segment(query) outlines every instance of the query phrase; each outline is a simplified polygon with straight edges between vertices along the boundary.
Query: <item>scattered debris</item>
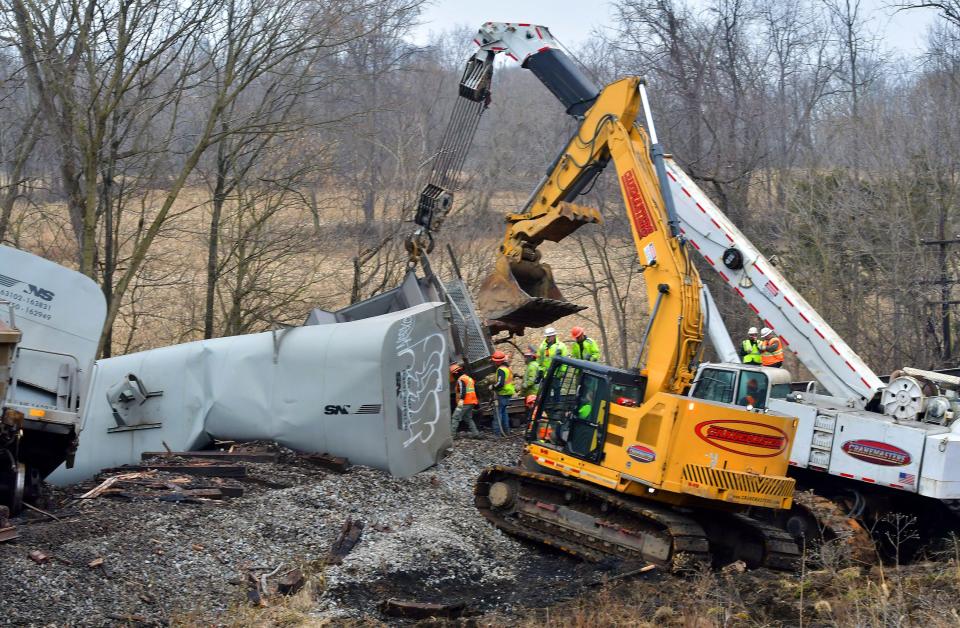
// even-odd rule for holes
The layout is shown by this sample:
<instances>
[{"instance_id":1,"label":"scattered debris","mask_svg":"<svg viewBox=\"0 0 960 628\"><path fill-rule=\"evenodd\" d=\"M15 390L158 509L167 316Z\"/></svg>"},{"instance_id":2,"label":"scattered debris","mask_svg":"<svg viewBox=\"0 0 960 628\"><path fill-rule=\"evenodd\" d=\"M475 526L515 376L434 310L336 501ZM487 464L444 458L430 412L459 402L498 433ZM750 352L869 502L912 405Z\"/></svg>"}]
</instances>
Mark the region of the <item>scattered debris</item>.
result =
<instances>
[{"instance_id":1,"label":"scattered debris","mask_svg":"<svg viewBox=\"0 0 960 628\"><path fill-rule=\"evenodd\" d=\"M104 496L127 499L140 498L156 498L162 501L181 503L200 503L204 500L218 500L243 496L244 488L238 484L228 482L219 478L205 476L201 479L189 476L178 476L164 471L153 470L115 475L108 478L95 488L81 496L80 500Z\"/></svg>"},{"instance_id":2,"label":"scattered debris","mask_svg":"<svg viewBox=\"0 0 960 628\"><path fill-rule=\"evenodd\" d=\"M296 568L288 572L278 581L277 586L278 593L285 595L293 595L302 589L306 581L305 577L300 569Z\"/></svg>"},{"instance_id":3,"label":"scattered debris","mask_svg":"<svg viewBox=\"0 0 960 628\"><path fill-rule=\"evenodd\" d=\"M461 601L450 603L428 603L389 599L382 603L380 608L383 613L391 617L414 619L441 618L458 618L463 614L466 608L466 603Z\"/></svg>"},{"instance_id":4,"label":"scattered debris","mask_svg":"<svg viewBox=\"0 0 960 628\"><path fill-rule=\"evenodd\" d=\"M102 567L105 561L104 557L98 557L91 561L87 564L88 568L93 569L100 567Z\"/></svg>"},{"instance_id":5,"label":"scattered debris","mask_svg":"<svg viewBox=\"0 0 960 628\"><path fill-rule=\"evenodd\" d=\"M737 560L721 568L721 573L742 573L746 571L746 563L741 560Z\"/></svg>"},{"instance_id":6,"label":"scattered debris","mask_svg":"<svg viewBox=\"0 0 960 628\"><path fill-rule=\"evenodd\" d=\"M348 459L344 457L313 453L314 454L303 454L301 458L316 465L338 473L343 473L347 471L350 465Z\"/></svg>"},{"instance_id":7,"label":"scattered debris","mask_svg":"<svg viewBox=\"0 0 960 628\"><path fill-rule=\"evenodd\" d=\"M161 452L142 452L141 461L148 461L152 459L167 459L171 458L190 459L209 459L275 463L279 461L279 453L260 450L239 450L224 451L214 450L209 451Z\"/></svg>"},{"instance_id":8,"label":"scattered debris","mask_svg":"<svg viewBox=\"0 0 960 628\"><path fill-rule=\"evenodd\" d=\"M47 562L51 559L51 556L39 550L33 550L28 553L28 557L32 560L38 564L43 564Z\"/></svg>"},{"instance_id":9,"label":"scattered debris","mask_svg":"<svg viewBox=\"0 0 960 628\"><path fill-rule=\"evenodd\" d=\"M218 464L211 461L201 459L183 463L165 463L134 465L126 465L122 467L111 469L106 469L105 472L114 472L119 473L148 471L153 470L211 477L233 477L237 478L246 476L246 467L240 465Z\"/></svg>"},{"instance_id":10,"label":"scattered debris","mask_svg":"<svg viewBox=\"0 0 960 628\"><path fill-rule=\"evenodd\" d=\"M15 526L8 526L0 528L0 543L5 542L11 541L20 537Z\"/></svg>"},{"instance_id":11,"label":"scattered debris","mask_svg":"<svg viewBox=\"0 0 960 628\"><path fill-rule=\"evenodd\" d=\"M334 542L330 550L326 561L328 565L337 565L341 564L346 556L354 547L359 541L364 527L364 523L358 520L348 519L344 524L339 535Z\"/></svg>"},{"instance_id":12,"label":"scattered debris","mask_svg":"<svg viewBox=\"0 0 960 628\"><path fill-rule=\"evenodd\" d=\"M47 511L25 502L22 505L26 508L33 511L44 515L56 521L61 521L61 519L55 515Z\"/></svg>"}]
</instances>

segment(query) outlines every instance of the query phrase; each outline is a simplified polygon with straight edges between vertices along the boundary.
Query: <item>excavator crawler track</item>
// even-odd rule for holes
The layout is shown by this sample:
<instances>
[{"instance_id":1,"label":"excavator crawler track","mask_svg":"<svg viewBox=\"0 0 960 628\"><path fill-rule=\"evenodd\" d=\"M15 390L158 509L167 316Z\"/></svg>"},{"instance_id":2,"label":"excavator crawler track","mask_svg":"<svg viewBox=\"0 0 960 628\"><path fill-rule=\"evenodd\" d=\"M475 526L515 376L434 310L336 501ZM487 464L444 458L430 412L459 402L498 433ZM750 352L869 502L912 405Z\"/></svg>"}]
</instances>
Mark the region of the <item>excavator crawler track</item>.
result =
<instances>
[{"instance_id":1,"label":"excavator crawler track","mask_svg":"<svg viewBox=\"0 0 960 628\"><path fill-rule=\"evenodd\" d=\"M792 514L794 518L799 515L799 521L787 521L787 528L801 544L805 540L798 537L809 535L807 542L818 543L828 542L839 543L848 550L850 560L862 563L871 563L877 561L877 548L869 532L860 522L846 514L846 509L835 501L810 491L798 491L794 494ZM809 530L803 524L811 521L815 522L815 529Z\"/></svg>"},{"instance_id":2,"label":"excavator crawler track","mask_svg":"<svg viewBox=\"0 0 960 628\"><path fill-rule=\"evenodd\" d=\"M475 504L485 518L498 528L512 535L551 547L591 562L650 562L676 571L716 562L745 558L750 567L764 566L776 569L793 569L799 553L793 540L786 532L743 515L711 512L688 514L659 503L617 494L573 480L514 467L496 466L483 470L475 485Z\"/></svg>"}]
</instances>

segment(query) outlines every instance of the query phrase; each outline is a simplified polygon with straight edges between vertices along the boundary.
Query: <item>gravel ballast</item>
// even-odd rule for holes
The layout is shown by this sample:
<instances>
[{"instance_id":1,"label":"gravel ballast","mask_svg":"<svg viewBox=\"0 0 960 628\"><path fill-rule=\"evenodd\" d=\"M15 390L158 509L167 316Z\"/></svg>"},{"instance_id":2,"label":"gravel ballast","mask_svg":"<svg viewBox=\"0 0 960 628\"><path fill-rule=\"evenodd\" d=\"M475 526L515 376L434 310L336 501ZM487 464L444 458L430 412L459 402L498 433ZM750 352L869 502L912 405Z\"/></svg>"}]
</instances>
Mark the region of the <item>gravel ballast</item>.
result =
<instances>
[{"instance_id":1,"label":"gravel ballast","mask_svg":"<svg viewBox=\"0 0 960 628\"><path fill-rule=\"evenodd\" d=\"M199 503L171 503L149 498L120 499L107 496L72 502L97 482L54 490L50 506L67 517L58 523L31 512L17 521L20 539L0 545L0 598L4 599L5 621L13 624L60 625L163 624L184 616L212 624L231 607L246 601L248 573L280 572L323 560L347 519L364 522L361 540L340 564L323 568L323 586L310 613L320 618L383 621L376 605L389 597L426 602L465 601L472 612L509 611L519 607L544 605L575 592L578 583L594 575L591 567L518 541L493 528L473 507L473 482L484 466L515 463L522 446L521 439L459 439L453 451L437 466L408 479L394 478L381 471L358 466L342 474L326 471L283 449L280 463L239 462L248 470L244 497ZM52 556L41 565L27 556L34 549ZM87 566L102 557L103 567Z\"/></svg>"}]
</instances>

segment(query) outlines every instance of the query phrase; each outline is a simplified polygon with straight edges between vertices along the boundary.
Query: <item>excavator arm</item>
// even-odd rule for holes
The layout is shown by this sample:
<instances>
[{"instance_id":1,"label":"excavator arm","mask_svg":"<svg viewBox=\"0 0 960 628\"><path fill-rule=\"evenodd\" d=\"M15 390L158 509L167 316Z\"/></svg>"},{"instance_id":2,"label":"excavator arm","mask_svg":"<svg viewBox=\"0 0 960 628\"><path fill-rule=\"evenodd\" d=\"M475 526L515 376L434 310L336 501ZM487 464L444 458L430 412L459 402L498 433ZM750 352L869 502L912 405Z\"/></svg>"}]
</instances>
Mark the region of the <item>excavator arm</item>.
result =
<instances>
[{"instance_id":1,"label":"excavator arm","mask_svg":"<svg viewBox=\"0 0 960 628\"><path fill-rule=\"evenodd\" d=\"M643 105L641 80L635 76L612 83L601 91L583 117L578 129L551 167L523 212L507 215L508 226L494 273L482 285L477 303L494 326L508 329L527 326L540 326L570 313L570 304L564 302L555 285L550 267L540 261L539 245L545 241L560 242L582 225L603 221L597 210L570 202L583 188L584 180L590 180L611 161L615 167L645 279L651 318L646 336L651 342L646 365L648 391L682 392L692 380L694 358L701 341L700 279L685 250L683 242L675 235L660 186L648 133L635 123Z\"/></svg>"}]
</instances>

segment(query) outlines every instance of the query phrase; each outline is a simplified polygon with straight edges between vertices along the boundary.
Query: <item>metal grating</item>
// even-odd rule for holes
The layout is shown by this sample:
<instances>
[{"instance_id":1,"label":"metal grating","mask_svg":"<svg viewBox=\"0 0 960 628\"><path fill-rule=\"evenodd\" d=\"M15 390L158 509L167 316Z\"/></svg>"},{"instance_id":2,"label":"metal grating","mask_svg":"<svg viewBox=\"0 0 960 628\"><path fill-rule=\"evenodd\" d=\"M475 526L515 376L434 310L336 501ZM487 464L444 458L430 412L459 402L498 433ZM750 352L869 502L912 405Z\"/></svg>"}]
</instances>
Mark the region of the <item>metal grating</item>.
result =
<instances>
[{"instance_id":1,"label":"metal grating","mask_svg":"<svg viewBox=\"0 0 960 628\"><path fill-rule=\"evenodd\" d=\"M489 359L494 350L488 335L485 330L475 308L466 286L461 280L454 279L444 284L444 289L456 307L450 308L452 317L453 333L457 334L461 345L466 352L465 358L470 365L476 365Z\"/></svg>"},{"instance_id":2,"label":"metal grating","mask_svg":"<svg viewBox=\"0 0 960 628\"><path fill-rule=\"evenodd\" d=\"M778 478L710 468L698 465L684 465L682 472L683 479L723 489L781 497L790 497L793 493L795 480L787 478Z\"/></svg>"}]
</instances>

